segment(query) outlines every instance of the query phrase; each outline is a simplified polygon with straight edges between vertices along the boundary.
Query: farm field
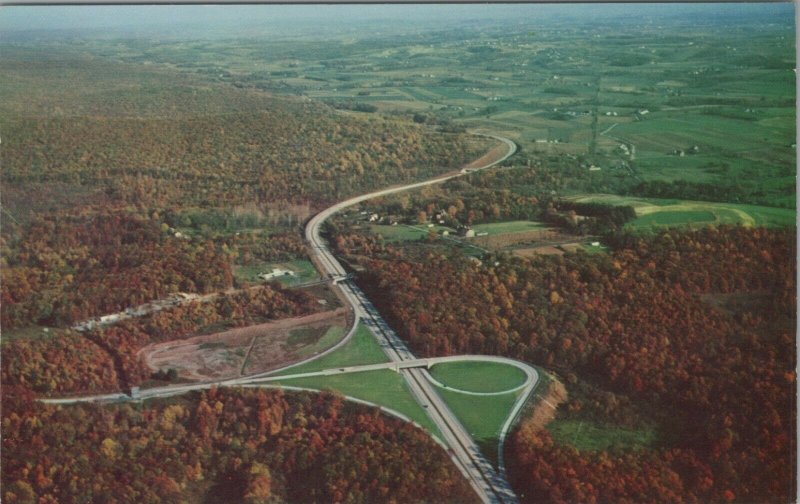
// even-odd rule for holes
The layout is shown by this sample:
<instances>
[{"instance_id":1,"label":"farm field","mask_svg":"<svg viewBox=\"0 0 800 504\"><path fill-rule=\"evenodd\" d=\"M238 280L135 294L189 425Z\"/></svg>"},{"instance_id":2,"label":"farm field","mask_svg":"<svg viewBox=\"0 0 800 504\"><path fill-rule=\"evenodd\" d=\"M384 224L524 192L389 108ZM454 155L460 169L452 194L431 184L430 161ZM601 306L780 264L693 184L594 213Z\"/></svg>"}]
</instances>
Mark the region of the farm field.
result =
<instances>
[{"instance_id":1,"label":"farm field","mask_svg":"<svg viewBox=\"0 0 800 504\"><path fill-rule=\"evenodd\" d=\"M493 393L511 390L525 382L525 374L520 370L507 364L488 362L454 362L436 364L430 370L431 376L447 387L459 390L482 393Z\"/></svg>"},{"instance_id":2,"label":"farm field","mask_svg":"<svg viewBox=\"0 0 800 504\"><path fill-rule=\"evenodd\" d=\"M494 251L506 250L515 252L521 249L536 249L548 247L554 247L560 244L565 244L576 241L576 237L566 233L556 228L542 227L543 228L526 231L518 230L518 231L490 233L487 235L470 238L468 242ZM501 228L503 223L496 224Z\"/></svg>"},{"instance_id":3,"label":"farm field","mask_svg":"<svg viewBox=\"0 0 800 504\"><path fill-rule=\"evenodd\" d=\"M201 44L160 45L159 50L145 52L129 44L122 58L159 64L182 64L191 53L193 73L218 74L218 80L283 94L306 96L358 115L382 114L413 117L416 122L489 130L508 136L521 146L528 159L544 159L552 155L580 156L584 162L602 168L599 178L629 185L644 180L679 181L726 184L733 179L745 185L743 202L793 207L795 160L794 47L791 23L764 25L743 32L711 24L701 27L685 24L676 36L646 24L624 24L625 37L616 36L623 21L605 20L601 23L557 21L532 30L488 21L477 40L465 31L427 32L422 39L396 34L377 44L368 36L355 40L345 37L321 42L312 38L268 44L271 58L254 58L265 51L263 43L219 41Z\"/></svg>"},{"instance_id":4,"label":"farm field","mask_svg":"<svg viewBox=\"0 0 800 504\"><path fill-rule=\"evenodd\" d=\"M13 5L0 20L0 128L3 132L2 209L2 433L2 502L203 502L507 502L565 503L600 502L791 502L797 487L797 356L796 351L797 5L785 1L763 3L607 5L537 5L225 6L111 6L87 17L80 6L38 8L35 14ZM540 381L526 389L526 374L501 356L536 367ZM447 408L414 382L426 374ZM497 440L511 417L512 425L500 460ZM506 474L480 467L478 450ZM427 360L446 356L491 357L473 361ZM389 409L417 427L379 414ZM504 157L489 169L473 169Z\"/></svg>"},{"instance_id":5,"label":"farm field","mask_svg":"<svg viewBox=\"0 0 800 504\"><path fill-rule=\"evenodd\" d=\"M387 225L370 225L370 229L374 234L383 236L385 241L389 243L395 242L419 240L427 236L430 230L432 230L439 235L444 231L454 234L456 231L445 226L435 225L430 228L425 225L411 225L399 224L395 226Z\"/></svg>"},{"instance_id":6,"label":"farm field","mask_svg":"<svg viewBox=\"0 0 800 504\"><path fill-rule=\"evenodd\" d=\"M616 205L630 205L636 210L637 218L626 225L631 228L638 229L659 226L726 224L750 226L783 227L796 225L796 210L753 205L691 201L663 200L598 194L573 196L564 199L579 202L592 202Z\"/></svg>"},{"instance_id":7,"label":"farm field","mask_svg":"<svg viewBox=\"0 0 800 504\"><path fill-rule=\"evenodd\" d=\"M531 257L553 255L563 255L564 251L558 247L552 246L540 246L536 247L517 248L513 250L512 254L518 257Z\"/></svg>"},{"instance_id":8,"label":"farm field","mask_svg":"<svg viewBox=\"0 0 800 504\"><path fill-rule=\"evenodd\" d=\"M547 226L541 223L533 221L505 221L507 222L502 222L482 224L477 224L471 227L478 233L488 233L491 235L504 234L521 233L531 231L535 231L547 229Z\"/></svg>"}]
</instances>

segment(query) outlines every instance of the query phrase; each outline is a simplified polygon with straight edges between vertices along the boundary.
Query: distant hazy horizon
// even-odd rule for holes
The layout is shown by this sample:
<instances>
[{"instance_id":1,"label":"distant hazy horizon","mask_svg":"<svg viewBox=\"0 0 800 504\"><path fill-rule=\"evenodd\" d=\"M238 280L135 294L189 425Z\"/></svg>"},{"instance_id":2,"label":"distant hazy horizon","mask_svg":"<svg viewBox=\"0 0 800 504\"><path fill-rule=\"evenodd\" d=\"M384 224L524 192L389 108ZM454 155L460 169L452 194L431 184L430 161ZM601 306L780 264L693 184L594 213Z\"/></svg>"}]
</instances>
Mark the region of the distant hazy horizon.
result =
<instances>
[{"instance_id":1,"label":"distant hazy horizon","mask_svg":"<svg viewBox=\"0 0 800 504\"><path fill-rule=\"evenodd\" d=\"M362 26L366 23L398 22L397 28L411 28L401 23L411 23L446 27L454 24L481 21L503 21L517 24L543 22L550 20L639 18L651 22L663 17L685 16L708 22L721 18L786 14L788 20L794 20L794 4L790 2L772 3L648 4L447 4L317 5L163 5L3 7L0 11L0 34L39 31L119 33L128 36L161 34L172 37L176 29L186 31L207 27L218 32L197 35L219 36L240 30L286 33L294 26L317 26L327 31Z\"/></svg>"}]
</instances>

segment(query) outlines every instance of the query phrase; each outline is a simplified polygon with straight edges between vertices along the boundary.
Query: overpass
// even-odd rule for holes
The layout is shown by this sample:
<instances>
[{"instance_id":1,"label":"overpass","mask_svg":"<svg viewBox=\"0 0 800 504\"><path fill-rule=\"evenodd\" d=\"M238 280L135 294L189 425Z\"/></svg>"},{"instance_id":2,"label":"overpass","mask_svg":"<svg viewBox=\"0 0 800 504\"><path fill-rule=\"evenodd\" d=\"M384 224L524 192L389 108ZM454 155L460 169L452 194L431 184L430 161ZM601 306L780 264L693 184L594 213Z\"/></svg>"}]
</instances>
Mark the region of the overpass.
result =
<instances>
[{"instance_id":1,"label":"overpass","mask_svg":"<svg viewBox=\"0 0 800 504\"><path fill-rule=\"evenodd\" d=\"M352 281L338 282L342 295L353 308L356 320L363 319L389 358L394 363L416 361L411 367L397 367L397 371L403 373L412 395L425 409L431 419L443 435L449 448L452 460L465 476L481 500L486 503L517 503L518 501L505 476L505 471L501 460L500 471L496 471L481 452L477 444L449 409L436 391L427 368L427 360L424 366L419 365L419 361L384 320L362 292ZM446 175L425 181L386 189L354 197L336 204L318 213L308 221L305 230L305 237L310 246L313 261L324 275L339 277L348 274L319 234L323 222L339 211L373 198L441 183L468 174L466 169L457 173ZM479 134L505 143L508 147L507 153L499 159L484 166L469 170L473 172L489 168L505 160L516 152L516 144L510 140L499 136ZM508 433L506 428L515 419L536 383L533 379L528 389L515 405L511 416L501 435ZM499 455L502 460L502 440Z\"/></svg>"},{"instance_id":2,"label":"overpass","mask_svg":"<svg viewBox=\"0 0 800 504\"><path fill-rule=\"evenodd\" d=\"M481 501L488 503L518 503L517 499L506 478L503 460L503 444L505 437L537 382L538 376L533 368L517 361L500 357L480 356L461 356L418 359L383 319L361 290L355 285L320 235L321 224L331 216L343 209L373 198L440 183L473 172L491 167L505 160L516 152L516 145L511 140L498 136L475 133L506 143L509 151L501 158L484 166L442 176L426 181L386 189L355 197L336 204L320 212L308 221L305 232L312 260L320 271L325 282L330 281L338 286L345 300L352 306L354 315L353 326L339 343L311 359L288 366L282 370L315 360L340 348L350 340L360 320L364 320L391 362L362 366L354 366L276 377L273 372L235 379L215 382L173 385L142 390L134 397L118 393L41 400L51 404L70 404L82 402L118 402L170 396L217 386L270 386L270 382L300 377L354 373L380 369L390 369L403 374L413 396L424 408L443 436L453 461L475 490ZM501 361L522 369L527 377L521 393L501 431L499 451L499 471L495 470L481 452L478 446L434 389L438 384L427 371L433 364L456 360L484 360ZM199 300L210 299L219 294L202 296Z\"/></svg>"}]
</instances>

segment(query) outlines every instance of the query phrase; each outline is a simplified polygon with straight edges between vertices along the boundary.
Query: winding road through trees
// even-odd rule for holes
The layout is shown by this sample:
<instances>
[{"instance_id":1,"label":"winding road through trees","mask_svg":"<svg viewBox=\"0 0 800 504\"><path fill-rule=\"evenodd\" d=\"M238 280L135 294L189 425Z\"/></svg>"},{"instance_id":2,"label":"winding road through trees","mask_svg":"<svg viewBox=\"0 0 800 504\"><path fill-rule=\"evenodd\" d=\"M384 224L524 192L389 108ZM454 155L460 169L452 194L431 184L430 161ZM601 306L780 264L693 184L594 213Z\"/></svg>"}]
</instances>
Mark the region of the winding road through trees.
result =
<instances>
[{"instance_id":1,"label":"winding road through trees","mask_svg":"<svg viewBox=\"0 0 800 504\"><path fill-rule=\"evenodd\" d=\"M310 248L310 255L322 275L333 280L354 312L353 326L345 338L332 348L301 363L313 361L339 348L349 341L360 321L365 323L390 359L387 363L362 366L353 366L308 373L275 377L268 375L296 366L300 363L270 372L230 380L160 387L143 390L134 397L122 393L42 400L52 404L69 404L81 402L113 402L170 396L217 386L270 386L269 382L301 377L352 373L391 368L404 376L411 392L442 433L452 459L471 484L482 501L489 503L516 503L518 500L506 478L503 460L503 441L538 381L538 375L535 369L525 363L502 357L468 355L421 359L417 358L383 319L361 290L353 283L320 234L322 224L337 212L370 199L439 183L496 165L505 160L516 152L516 143L506 138L488 134L474 133L501 141L509 147L505 155L481 167L465 169L421 182L386 189L358 196L336 204L315 215L306 225L305 236ZM526 376L525 383L505 393L519 392L519 396L500 433L499 470L495 469L480 451L476 443L447 406L435 389L439 385L426 370L435 363L470 360L498 362L514 366L522 370Z\"/></svg>"},{"instance_id":2,"label":"winding road through trees","mask_svg":"<svg viewBox=\"0 0 800 504\"><path fill-rule=\"evenodd\" d=\"M468 479L483 502L518 502L504 473L502 446L504 437L536 383L534 378L528 388L520 397L502 431L500 453L500 472L496 471L480 451L474 440L449 409L436 391L427 370L412 367L404 368L398 367L398 371L403 373L413 395L426 409L429 416L440 430L451 450L451 457ZM440 183L476 171L492 167L505 160L516 152L516 144L507 138L491 135L482 135L501 141L509 147L504 156L481 167L462 170L456 173L413 184L390 188L355 197L332 206L314 216L307 224L305 234L312 249L312 257L323 275L334 277L345 277L347 273L320 235L322 224L335 213L369 199ZM384 320L362 292L351 280L339 282L342 293L354 310L356 323L360 319L364 320L393 363L418 360Z\"/></svg>"}]
</instances>

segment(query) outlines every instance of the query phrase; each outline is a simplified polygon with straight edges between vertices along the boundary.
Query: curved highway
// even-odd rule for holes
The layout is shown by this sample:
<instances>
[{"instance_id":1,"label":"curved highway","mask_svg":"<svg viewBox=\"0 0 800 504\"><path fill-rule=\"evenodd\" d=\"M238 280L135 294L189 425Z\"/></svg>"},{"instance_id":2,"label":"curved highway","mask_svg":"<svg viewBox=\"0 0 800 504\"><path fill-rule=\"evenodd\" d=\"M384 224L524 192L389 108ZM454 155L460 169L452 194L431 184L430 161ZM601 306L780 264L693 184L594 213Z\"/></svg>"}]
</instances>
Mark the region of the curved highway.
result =
<instances>
[{"instance_id":1,"label":"curved highway","mask_svg":"<svg viewBox=\"0 0 800 504\"><path fill-rule=\"evenodd\" d=\"M346 208L373 198L435 184L494 166L516 153L516 143L506 138L489 134L474 133L478 135L493 138L506 144L509 150L503 157L482 167L467 169L425 181L386 189L355 197L336 204L315 215L306 225L305 236L310 248L311 257L323 276L334 279L354 313L354 322L347 336L331 349L303 362L315 360L341 347L350 339L360 319L369 328L391 361L384 364L336 369L313 373L275 377L264 376L277 371L224 381L167 386L143 390L133 399L137 400L181 394L189 391L205 389L215 385L226 386L269 386L268 381L283 380L303 376L363 371L391 368L403 374L413 395L426 411L442 433L452 459L468 480L484 503L514 503L518 501L506 478L503 460L503 441L538 380L536 370L521 362L509 358L471 355L423 359L416 358L384 320L359 288L347 277L347 273L320 236L321 225L332 215ZM436 391L436 383L426 369L438 362L449 362L457 360L478 360L500 362L515 366L526 373L526 383L506 393L522 389L519 398L500 433L499 460L498 472L481 453L476 443L452 413ZM52 404L107 401L111 402L131 400L131 396L119 393L43 400ZM302 363L296 363L286 369Z\"/></svg>"},{"instance_id":2,"label":"curved highway","mask_svg":"<svg viewBox=\"0 0 800 504\"><path fill-rule=\"evenodd\" d=\"M416 367L401 368L412 393L423 406L442 433L451 449L451 457L468 479L483 502L514 503L518 501L505 476L501 461L501 471L496 471L480 451L476 443L438 395L427 371ZM310 219L305 229L305 236L311 248L311 255L323 275L334 277L346 277L346 272L320 235L321 226L332 215L344 209L370 199L439 183L470 173L492 167L505 160L516 152L516 143L506 138L494 135L481 135L493 138L506 144L509 150L503 157L482 167L470 169L463 169L459 172L412 184L390 188L355 197L336 204L322 211ZM344 296L354 309L356 320L363 319L392 362L418 360L388 325L358 287L352 281L343 281L338 283ZM504 437L535 384L535 379L526 394L522 394L501 434ZM502 440L499 454L502 461Z\"/></svg>"}]
</instances>

